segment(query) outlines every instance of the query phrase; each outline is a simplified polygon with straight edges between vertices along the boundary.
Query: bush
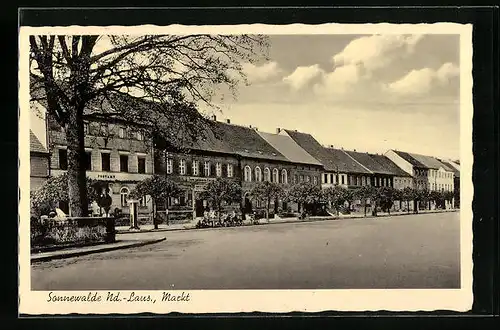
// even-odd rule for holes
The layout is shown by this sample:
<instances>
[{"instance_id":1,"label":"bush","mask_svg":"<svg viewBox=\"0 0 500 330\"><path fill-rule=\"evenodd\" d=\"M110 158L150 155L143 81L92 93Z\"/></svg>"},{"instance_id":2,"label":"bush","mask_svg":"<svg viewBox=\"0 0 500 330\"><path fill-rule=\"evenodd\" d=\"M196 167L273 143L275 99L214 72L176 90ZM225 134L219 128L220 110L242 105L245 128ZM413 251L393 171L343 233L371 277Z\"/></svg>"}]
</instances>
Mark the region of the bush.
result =
<instances>
[{"instance_id":1,"label":"bush","mask_svg":"<svg viewBox=\"0 0 500 330\"><path fill-rule=\"evenodd\" d=\"M350 207L342 206L339 208L339 212L343 214L351 214L351 212L349 208Z\"/></svg>"},{"instance_id":2,"label":"bush","mask_svg":"<svg viewBox=\"0 0 500 330\"><path fill-rule=\"evenodd\" d=\"M31 244L32 248L41 248L49 246L68 245L77 245L93 243L105 243L109 238L109 234L114 228L110 226L109 221L114 219L88 218L72 219L61 221L51 219L41 220L35 217L31 217L30 221L31 237Z\"/></svg>"}]
</instances>

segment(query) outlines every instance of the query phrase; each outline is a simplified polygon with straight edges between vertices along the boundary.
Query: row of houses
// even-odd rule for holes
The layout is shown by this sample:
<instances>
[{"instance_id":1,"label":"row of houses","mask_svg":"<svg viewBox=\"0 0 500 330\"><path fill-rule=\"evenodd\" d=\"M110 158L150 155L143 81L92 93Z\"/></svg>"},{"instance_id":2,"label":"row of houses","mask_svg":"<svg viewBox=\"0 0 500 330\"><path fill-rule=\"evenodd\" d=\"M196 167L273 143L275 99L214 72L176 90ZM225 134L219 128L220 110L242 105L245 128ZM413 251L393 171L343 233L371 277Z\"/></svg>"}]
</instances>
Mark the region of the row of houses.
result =
<instances>
[{"instance_id":1,"label":"row of houses","mask_svg":"<svg viewBox=\"0 0 500 330\"><path fill-rule=\"evenodd\" d=\"M182 152L159 147L132 128L130 123L115 119L111 122L97 116L89 115L85 127L86 168L88 177L108 182L113 202L112 207L128 212L127 198L138 182L154 174L166 175L183 189L181 196L171 199L169 207L201 216L208 204L198 196L209 181L222 177L234 180L240 184L244 193L242 205L247 210L261 206L250 199L247 193L260 181L270 181L285 185L307 182L324 188L336 185L352 188L368 185L377 187L386 186L401 189L408 187L433 191L456 191L459 181L459 164L427 156L390 149L384 154L377 154L347 150L321 145L311 134L279 128L273 133L261 132L255 127L231 124L229 120L222 122L213 116L211 125L217 133L207 130L203 137L186 145ZM48 177L59 175L67 169L67 147L63 129L47 116L44 125L46 129L41 135L30 132L31 164L31 189L36 190ZM141 199L139 213L151 213L151 204L150 198ZM278 201L273 207L286 209L294 206ZM102 130L96 128L106 126L106 136L101 135ZM67 205L61 204L61 209L67 211ZM44 107L38 103L32 106Z\"/></svg>"}]
</instances>

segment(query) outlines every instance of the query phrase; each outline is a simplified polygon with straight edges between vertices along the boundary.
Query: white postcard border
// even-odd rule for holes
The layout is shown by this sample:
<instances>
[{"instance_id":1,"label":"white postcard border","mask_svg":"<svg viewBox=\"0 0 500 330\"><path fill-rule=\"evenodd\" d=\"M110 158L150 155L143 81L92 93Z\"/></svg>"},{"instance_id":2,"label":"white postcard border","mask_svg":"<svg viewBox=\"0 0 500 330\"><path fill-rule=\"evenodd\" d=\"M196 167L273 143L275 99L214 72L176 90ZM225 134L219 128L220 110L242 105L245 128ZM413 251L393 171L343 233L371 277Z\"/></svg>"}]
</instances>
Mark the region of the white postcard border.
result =
<instances>
[{"instance_id":1,"label":"white postcard border","mask_svg":"<svg viewBox=\"0 0 500 330\"><path fill-rule=\"evenodd\" d=\"M174 25L162 27L150 25L130 27L115 26L105 27L21 27L19 35L19 227L19 313L35 315L44 314L106 314L110 313L129 314L145 312L158 313L180 312L185 313L213 313L236 312L287 312L300 311L309 312L332 311L375 311L379 310L402 311L422 311L443 310L468 311L472 306L472 204L473 194L472 171L472 118L473 114L472 93L472 26L452 23L420 24L384 24L373 24L268 25L262 24L223 26L190 26ZM460 34L460 88L461 208L460 213L461 229L461 289L411 290L193 290L184 292L190 294L190 302L161 302L162 291L134 291L139 295L150 294L157 300L155 304L142 302L116 303L105 301L107 291L97 291L103 301L99 303L78 302L73 303L48 302L49 291L31 291L29 233L29 193L30 189L29 174L30 170L29 151L29 46L28 35L33 34L186 34L199 32L215 34L408 34ZM57 291L52 294L63 295L86 294L90 291ZM121 295L128 296L131 291L121 291ZM174 295L182 292L167 290Z\"/></svg>"}]
</instances>

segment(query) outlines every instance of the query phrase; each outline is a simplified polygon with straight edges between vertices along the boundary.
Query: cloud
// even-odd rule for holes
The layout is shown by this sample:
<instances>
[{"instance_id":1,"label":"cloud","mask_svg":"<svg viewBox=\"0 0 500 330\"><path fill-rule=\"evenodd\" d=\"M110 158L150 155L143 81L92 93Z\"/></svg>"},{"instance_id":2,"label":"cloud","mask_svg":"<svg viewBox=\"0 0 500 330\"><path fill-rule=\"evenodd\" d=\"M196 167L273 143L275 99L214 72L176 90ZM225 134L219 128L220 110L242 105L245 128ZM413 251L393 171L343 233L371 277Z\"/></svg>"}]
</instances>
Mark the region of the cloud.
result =
<instances>
[{"instance_id":1,"label":"cloud","mask_svg":"<svg viewBox=\"0 0 500 330\"><path fill-rule=\"evenodd\" d=\"M411 71L400 79L386 85L385 88L387 91L401 95L421 95L428 94L432 91L439 88L445 88L451 83L453 79L459 76L459 68L452 63L446 63L436 70L429 68L425 68Z\"/></svg>"},{"instance_id":2,"label":"cloud","mask_svg":"<svg viewBox=\"0 0 500 330\"><path fill-rule=\"evenodd\" d=\"M249 83L256 82L260 82L265 81L278 75L281 71L281 70L276 62L268 62L261 65L255 65L251 63L246 63L242 64L243 71L247 77Z\"/></svg>"},{"instance_id":3,"label":"cloud","mask_svg":"<svg viewBox=\"0 0 500 330\"><path fill-rule=\"evenodd\" d=\"M366 70L371 71L383 68L389 65L394 61L400 58L409 56L415 51L415 47L424 35L374 35L355 39L348 44L341 52L333 56L333 61L336 66L355 64L362 64Z\"/></svg>"},{"instance_id":4,"label":"cloud","mask_svg":"<svg viewBox=\"0 0 500 330\"><path fill-rule=\"evenodd\" d=\"M351 64L339 67L329 73L325 73L320 83L314 85L313 90L317 95L344 94L346 93L355 86L368 80L370 76L366 71L362 65L356 64Z\"/></svg>"},{"instance_id":5,"label":"cloud","mask_svg":"<svg viewBox=\"0 0 500 330\"><path fill-rule=\"evenodd\" d=\"M310 66L300 66L295 69L293 73L283 78L283 82L289 85L293 90L298 90L307 85L310 81L324 73L322 69L317 64Z\"/></svg>"}]
</instances>

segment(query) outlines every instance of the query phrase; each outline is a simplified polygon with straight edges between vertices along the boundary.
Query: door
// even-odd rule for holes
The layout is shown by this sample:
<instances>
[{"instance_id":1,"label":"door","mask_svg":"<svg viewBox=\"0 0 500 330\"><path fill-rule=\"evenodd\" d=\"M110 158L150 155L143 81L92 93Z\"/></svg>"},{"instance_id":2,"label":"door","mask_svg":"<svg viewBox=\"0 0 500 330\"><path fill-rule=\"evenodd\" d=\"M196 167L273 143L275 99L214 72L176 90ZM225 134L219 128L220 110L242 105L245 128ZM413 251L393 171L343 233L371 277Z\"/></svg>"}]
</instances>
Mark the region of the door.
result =
<instances>
[{"instance_id":1,"label":"door","mask_svg":"<svg viewBox=\"0 0 500 330\"><path fill-rule=\"evenodd\" d=\"M204 211L203 200L197 199L195 202L195 207L196 217L202 217L204 215Z\"/></svg>"}]
</instances>

